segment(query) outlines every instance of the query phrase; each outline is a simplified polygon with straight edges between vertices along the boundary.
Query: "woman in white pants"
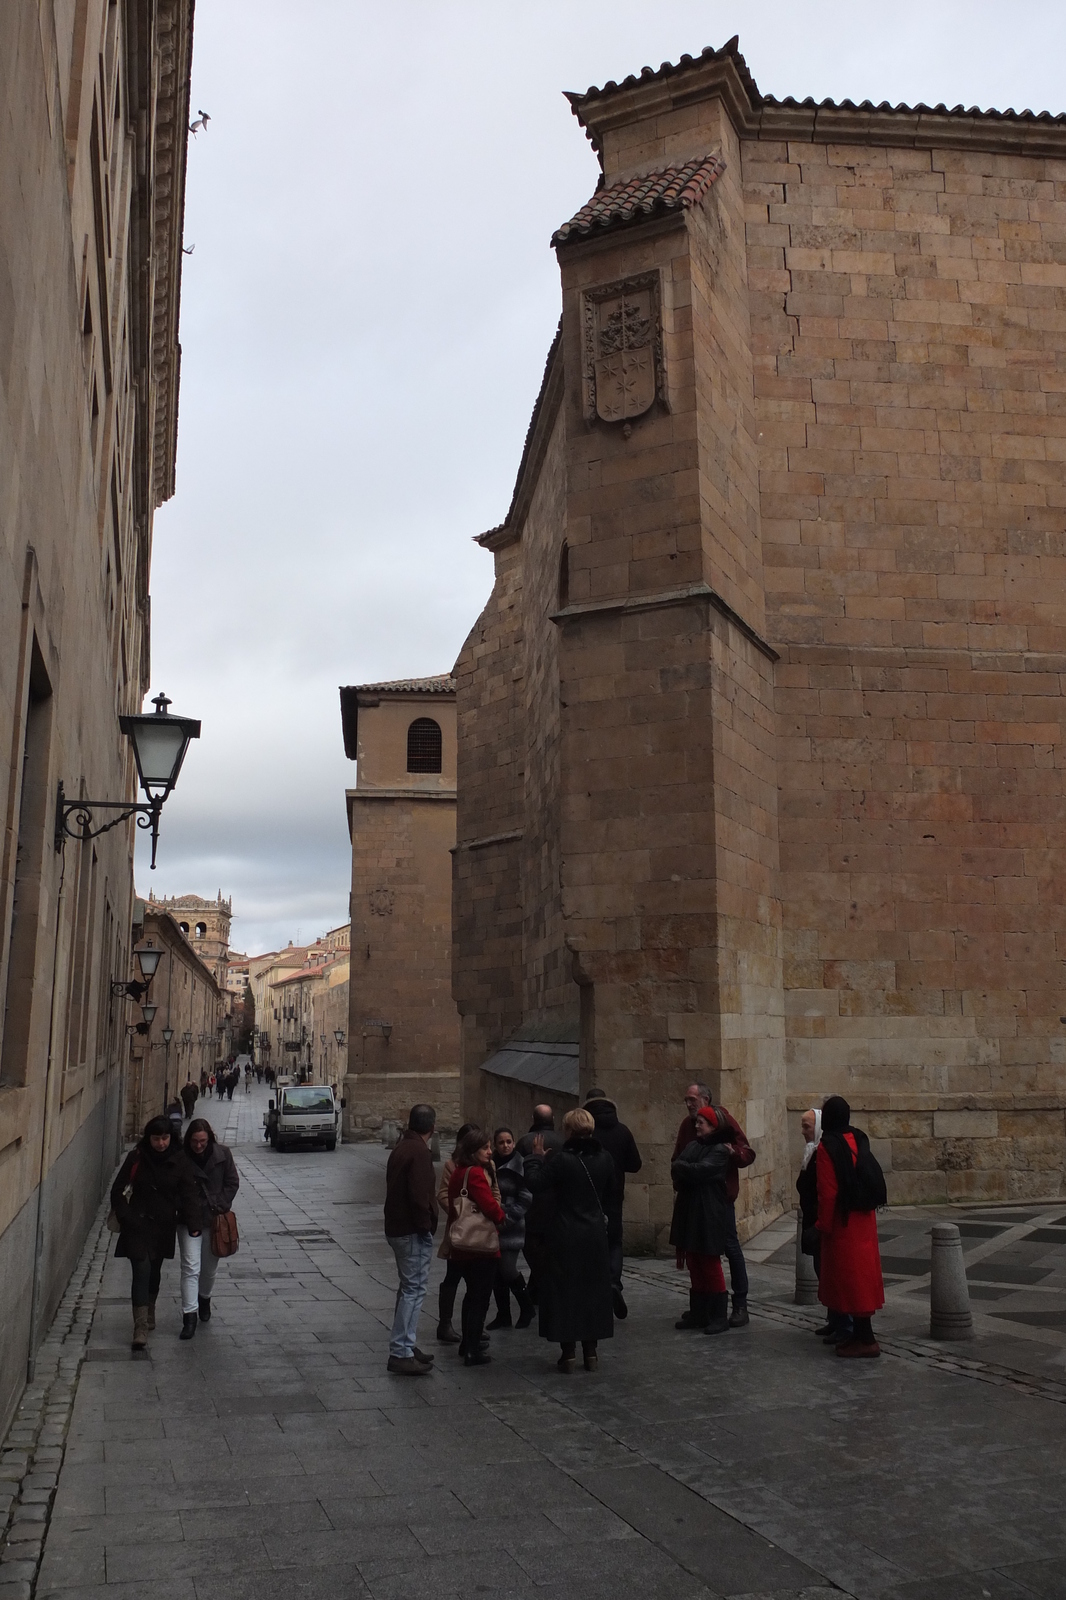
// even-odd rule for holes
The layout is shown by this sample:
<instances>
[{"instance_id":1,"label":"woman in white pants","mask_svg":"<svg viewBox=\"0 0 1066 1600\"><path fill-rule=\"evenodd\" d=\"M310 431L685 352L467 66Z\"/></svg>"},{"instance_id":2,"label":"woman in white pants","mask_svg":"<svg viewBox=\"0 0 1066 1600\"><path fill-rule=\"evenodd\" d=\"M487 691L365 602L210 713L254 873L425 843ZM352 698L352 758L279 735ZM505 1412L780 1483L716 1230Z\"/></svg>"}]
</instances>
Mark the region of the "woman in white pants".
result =
<instances>
[{"instance_id":1,"label":"woman in white pants","mask_svg":"<svg viewBox=\"0 0 1066 1600\"><path fill-rule=\"evenodd\" d=\"M209 1123L201 1117L191 1122L183 1141L194 1175L201 1208L200 1235L196 1236L183 1224L177 1230L181 1261L181 1287L183 1323L180 1339L189 1340L195 1335L198 1319L207 1322L211 1315L211 1294L219 1259L211 1249L211 1226L214 1215L230 1211L239 1185L239 1178L231 1150L217 1141Z\"/></svg>"}]
</instances>

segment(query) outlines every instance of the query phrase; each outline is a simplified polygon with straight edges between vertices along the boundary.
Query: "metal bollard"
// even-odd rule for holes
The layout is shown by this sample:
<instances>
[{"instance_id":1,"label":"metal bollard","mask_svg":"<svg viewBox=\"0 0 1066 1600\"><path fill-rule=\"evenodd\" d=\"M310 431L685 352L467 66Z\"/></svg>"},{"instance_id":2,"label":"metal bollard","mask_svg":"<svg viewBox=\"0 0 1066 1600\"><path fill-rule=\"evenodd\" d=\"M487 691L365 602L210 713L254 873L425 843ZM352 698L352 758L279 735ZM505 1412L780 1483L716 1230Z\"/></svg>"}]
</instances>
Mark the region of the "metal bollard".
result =
<instances>
[{"instance_id":1,"label":"metal bollard","mask_svg":"<svg viewBox=\"0 0 1066 1600\"><path fill-rule=\"evenodd\" d=\"M797 1217L795 1282L794 1303L798 1305L812 1305L818 1303L818 1281L812 1256L803 1254L801 1247L802 1227L802 1214Z\"/></svg>"},{"instance_id":2,"label":"metal bollard","mask_svg":"<svg viewBox=\"0 0 1066 1600\"><path fill-rule=\"evenodd\" d=\"M961 1340L975 1337L960 1232L957 1224L937 1223L932 1228L930 1295L930 1339Z\"/></svg>"}]
</instances>

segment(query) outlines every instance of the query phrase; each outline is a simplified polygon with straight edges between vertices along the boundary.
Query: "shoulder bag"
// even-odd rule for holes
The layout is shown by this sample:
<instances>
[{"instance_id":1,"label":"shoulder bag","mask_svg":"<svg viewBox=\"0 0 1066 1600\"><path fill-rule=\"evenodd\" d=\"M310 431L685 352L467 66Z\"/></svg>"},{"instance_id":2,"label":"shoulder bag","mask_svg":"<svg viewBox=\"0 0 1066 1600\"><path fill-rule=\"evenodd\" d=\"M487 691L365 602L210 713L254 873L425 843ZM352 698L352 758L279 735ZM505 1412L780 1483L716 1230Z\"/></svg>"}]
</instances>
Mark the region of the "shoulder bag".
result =
<instances>
[{"instance_id":1,"label":"shoulder bag","mask_svg":"<svg viewBox=\"0 0 1066 1600\"><path fill-rule=\"evenodd\" d=\"M239 1234L236 1218L232 1210L213 1214L210 1231L210 1242L212 1253L219 1258L231 1256L236 1253L239 1247Z\"/></svg>"},{"instance_id":2,"label":"shoulder bag","mask_svg":"<svg viewBox=\"0 0 1066 1600\"><path fill-rule=\"evenodd\" d=\"M499 1251L499 1238L496 1224L481 1211L467 1192L470 1169L468 1168L455 1201L455 1215L449 1221L446 1235L450 1251L480 1255L496 1255Z\"/></svg>"},{"instance_id":3,"label":"shoulder bag","mask_svg":"<svg viewBox=\"0 0 1066 1600\"><path fill-rule=\"evenodd\" d=\"M134 1158L129 1174L128 1180L121 1193L127 1205L131 1204L133 1193L133 1187L139 1166L139 1156ZM107 1228L111 1233L116 1234L121 1233L122 1225L113 1206L109 1211L106 1222Z\"/></svg>"}]
</instances>

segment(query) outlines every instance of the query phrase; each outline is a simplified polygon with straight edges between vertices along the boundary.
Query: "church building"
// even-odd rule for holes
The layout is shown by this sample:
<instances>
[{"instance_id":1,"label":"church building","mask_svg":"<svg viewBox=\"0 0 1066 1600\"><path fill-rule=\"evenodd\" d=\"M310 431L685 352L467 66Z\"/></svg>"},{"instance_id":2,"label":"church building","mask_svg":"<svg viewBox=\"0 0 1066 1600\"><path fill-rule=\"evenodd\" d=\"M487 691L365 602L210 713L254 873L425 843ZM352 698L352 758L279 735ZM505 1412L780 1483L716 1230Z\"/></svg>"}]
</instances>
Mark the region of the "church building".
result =
<instances>
[{"instance_id":1,"label":"church building","mask_svg":"<svg viewBox=\"0 0 1066 1600\"><path fill-rule=\"evenodd\" d=\"M883 1159L893 1202L1058 1196L1066 1153L1064 742L1066 651L1066 116L778 99L760 93L735 42L568 98L602 168L595 194L554 236L563 308L504 523L479 537L495 564L495 587L455 666L458 750L454 986L463 1029L463 1115L488 1125L541 1097L565 1108L595 1083L616 1101L646 1156L641 1181L626 1186L630 1246L661 1244L670 1215L669 1157L687 1083L701 1081L743 1122L759 1158L741 1177L742 1237L791 1204L800 1110L840 1091Z\"/></svg>"}]
</instances>

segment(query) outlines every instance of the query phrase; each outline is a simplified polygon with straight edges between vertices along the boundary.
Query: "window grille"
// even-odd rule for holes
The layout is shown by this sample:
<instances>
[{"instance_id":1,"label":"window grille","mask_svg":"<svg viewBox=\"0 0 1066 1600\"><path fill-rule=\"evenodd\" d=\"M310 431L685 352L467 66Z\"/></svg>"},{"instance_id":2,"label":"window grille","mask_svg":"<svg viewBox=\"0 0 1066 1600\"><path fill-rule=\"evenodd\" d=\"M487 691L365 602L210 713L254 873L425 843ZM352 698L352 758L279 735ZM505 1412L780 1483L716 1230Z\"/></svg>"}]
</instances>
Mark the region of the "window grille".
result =
<instances>
[{"instance_id":1,"label":"window grille","mask_svg":"<svg viewBox=\"0 0 1066 1600\"><path fill-rule=\"evenodd\" d=\"M440 773L442 769L442 735L440 726L435 720L428 718L417 718L409 725L407 744L407 772L412 773Z\"/></svg>"}]
</instances>

